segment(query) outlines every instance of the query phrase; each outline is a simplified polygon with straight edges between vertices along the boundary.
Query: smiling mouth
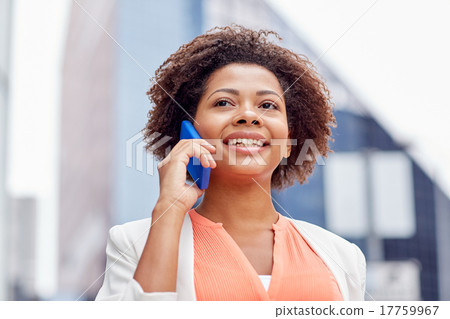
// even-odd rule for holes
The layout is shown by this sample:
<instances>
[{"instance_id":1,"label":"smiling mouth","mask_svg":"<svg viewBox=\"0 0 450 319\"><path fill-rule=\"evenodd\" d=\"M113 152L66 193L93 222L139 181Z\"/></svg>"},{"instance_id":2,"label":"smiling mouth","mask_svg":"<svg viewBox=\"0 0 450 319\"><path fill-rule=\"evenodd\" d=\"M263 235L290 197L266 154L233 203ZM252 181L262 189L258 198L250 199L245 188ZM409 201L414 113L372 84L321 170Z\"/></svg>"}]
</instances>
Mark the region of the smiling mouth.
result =
<instances>
[{"instance_id":1,"label":"smiling mouth","mask_svg":"<svg viewBox=\"0 0 450 319\"><path fill-rule=\"evenodd\" d=\"M257 148L265 146L269 144L269 143L262 141L264 140L250 139L242 138L239 138L235 139L230 139L226 142L223 143L230 146L243 147L248 147Z\"/></svg>"}]
</instances>

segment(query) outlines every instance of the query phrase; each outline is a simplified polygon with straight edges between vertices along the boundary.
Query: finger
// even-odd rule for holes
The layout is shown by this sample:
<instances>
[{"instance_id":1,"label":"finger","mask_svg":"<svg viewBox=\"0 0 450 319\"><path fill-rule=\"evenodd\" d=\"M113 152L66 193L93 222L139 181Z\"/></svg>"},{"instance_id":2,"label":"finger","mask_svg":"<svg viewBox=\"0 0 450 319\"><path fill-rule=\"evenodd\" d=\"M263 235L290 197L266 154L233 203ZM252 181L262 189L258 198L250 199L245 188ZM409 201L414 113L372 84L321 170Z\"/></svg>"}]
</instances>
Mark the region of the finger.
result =
<instances>
[{"instance_id":1,"label":"finger","mask_svg":"<svg viewBox=\"0 0 450 319\"><path fill-rule=\"evenodd\" d=\"M201 165L206 168L213 166L215 163L215 162L210 152L210 151L199 145L198 146L194 146L194 152L195 156L199 158L200 160Z\"/></svg>"},{"instance_id":2,"label":"finger","mask_svg":"<svg viewBox=\"0 0 450 319\"><path fill-rule=\"evenodd\" d=\"M200 158L201 156L200 161L203 167L207 168L210 167L210 163L208 159L208 156L206 152L202 152L204 153L201 153Z\"/></svg>"},{"instance_id":3,"label":"finger","mask_svg":"<svg viewBox=\"0 0 450 319\"><path fill-rule=\"evenodd\" d=\"M206 159L209 163L209 165L211 168L215 168L217 165L212 155L210 154L203 153L206 155L204 155Z\"/></svg>"},{"instance_id":4,"label":"finger","mask_svg":"<svg viewBox=\"0 0 450 319\"><path fill-rule=\"evenodd\" d=\"M217 165L215 161L214 156L211 154L216 154L216 147L210 144L204 145L203 143L202 146L203 147L208 150L205 153L202 149L202 154L204 154L205 160L209 162L209 167L215 168Z\"/></svg>"},{"instance_id":5,"label":"finger","mask_svg":"<svg viewBox=\"0 0 450 319\"><path fill-rule=\"evenodd\" d=\"M204 148L201 149L204 160L208 163L208 167L216 167L217 165L213 156L209 150L206 150L205 152ZM215 150L214 151L215 153Z\"/></svg>"},{"instance_id":6,"label":"finger","mask_svg":"<svg viewBox=\"0 0 450 319\"><path fill-rule=\"evenodd\" d=\"M187 166L189 162L192 157L197 157L194 161L194 165L201 165L206 168L211 167L215 167L216 165L215 161L212 156L211 152L215 153L215 147L209 144L205 144L206 142L201 139L187 139L183 140L180 140L170 153L168 157L163 160L161 166L163 166L172 160L176 162L183 162Z\"/></svg>"},{"instance_id":7,"label":"finger","mask_svg":"<svg viewBox=\"0 0 450 319\"><path fill-rule=\"evenodd\" d=\"M194 139L192 140L198 143L202 146L209 150L210 152L215 153L216 149L216 147L214 145L207 141L203 139Z\"/></svg>"},{"instance_id":8,"label":"finger","mask_svg":"<svg viewBox=\"0 0 450 319\"><path fill-rule=\"evenodd\" d=\"M204 145L200 144L200 140L190 140L193 142L186 145L186 146L190 148L187 152L189 157L193 157L193 156L199 159L202 166L206 168L213 166L215 167L215 161L212 156L211 153Z\"/></svg>"},{"instance_id":9,"label":"finger","mask_svg":"<svg viewBox=\"0 0 450 319\"><path fill-rule=\"evenodd\" d=\"M216 151L216 147L214 145L208 144L202 144L202 146L205 146L209 151L214 152Z\"/></svg>"}]
</instances>

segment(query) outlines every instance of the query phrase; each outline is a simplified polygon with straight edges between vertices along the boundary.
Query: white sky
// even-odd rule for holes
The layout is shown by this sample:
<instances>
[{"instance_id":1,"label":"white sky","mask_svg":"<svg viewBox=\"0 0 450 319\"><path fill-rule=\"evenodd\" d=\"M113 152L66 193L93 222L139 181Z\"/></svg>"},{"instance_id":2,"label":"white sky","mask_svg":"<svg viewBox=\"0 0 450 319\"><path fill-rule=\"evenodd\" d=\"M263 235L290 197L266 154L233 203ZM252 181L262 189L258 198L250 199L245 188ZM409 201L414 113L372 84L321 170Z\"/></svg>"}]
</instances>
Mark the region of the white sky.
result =
<instances>
[{"instance_id":1,"label":"white sky","mask_svg":"<svg viewBox=\"0 0 450 319\"><path fill-rule=\"evenodd\" d=\"M448 98L450 69L450 1L438 0L432 1L342 0L338 1L328 0L305 1L301 0L268 0L276 10L283 14L291 26L298 30L301 34L319 54L328 50L322 58L370 109L373 114L390 133L400 142L409 145L411 153L450 195L450 129L448 125L450 113L450 103Z\"/></svg>"},{"instance_id":2,"label":"white sky","mask_svg":"<svg viewBox=\"0 0 450 319\"><path fill-rule=\"evenodd\" d=\"M9 170L7 180L7 189L13 197L29 196L36 199L36 247L35 274L31 275L36 278L36 289L40 296L52 296L57 287L58 216L59 162L59 112L62 57L64 39L68 18L70 0L42 0L38 1L16 0L13 4L13 20L11 54L10 112L9 116L10 128L10 148L7 153Z\"/></svg>"}]
</instances>

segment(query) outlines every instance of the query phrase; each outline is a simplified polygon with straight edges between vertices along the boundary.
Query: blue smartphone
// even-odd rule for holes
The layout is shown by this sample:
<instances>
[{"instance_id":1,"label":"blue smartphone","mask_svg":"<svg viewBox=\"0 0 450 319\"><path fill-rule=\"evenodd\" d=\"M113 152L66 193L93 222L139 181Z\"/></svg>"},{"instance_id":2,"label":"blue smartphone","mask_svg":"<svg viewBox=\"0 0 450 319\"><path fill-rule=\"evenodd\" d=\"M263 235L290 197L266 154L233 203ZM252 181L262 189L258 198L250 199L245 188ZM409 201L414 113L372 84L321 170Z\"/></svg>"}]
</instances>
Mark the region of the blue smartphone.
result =
<instances>
[{"instance_id":1,"label":"blue smartphone","mask_svg":"<svg viewBox=\"0 0 450 319\"><path fill-rule=\"evenodd\" d=\"M187 169L190 175L196 183L199 189L205 189L208 187L210 175L211 168L205 168L201 165L200 160L196 157L191 157L188 165ZM180 139L201 139L201 137L195 129L191 122L186 120L182 121L181 128Z\"/></svg>"}]
</instances>

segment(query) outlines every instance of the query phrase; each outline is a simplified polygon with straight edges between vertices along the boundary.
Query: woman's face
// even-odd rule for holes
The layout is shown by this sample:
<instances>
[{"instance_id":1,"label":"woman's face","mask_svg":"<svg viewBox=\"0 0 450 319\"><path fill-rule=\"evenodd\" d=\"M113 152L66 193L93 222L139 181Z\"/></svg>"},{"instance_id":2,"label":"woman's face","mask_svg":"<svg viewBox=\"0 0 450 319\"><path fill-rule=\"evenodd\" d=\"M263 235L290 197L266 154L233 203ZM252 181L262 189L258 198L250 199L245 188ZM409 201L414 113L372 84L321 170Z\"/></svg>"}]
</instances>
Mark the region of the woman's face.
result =
<instances>
[{"instance_id":1,"label":"woman's face","mask_svg":"<svg viewBox=\"0 0 450 319\"><path fill-rule=\"evenodd\" d=\"M211 171L211 176L215 175L225 177L237 174L265 177L270 177L282 158L290 156L290 148L287 142L289 133L287 121L286 107L282 89L275 75L264 67L253 64L241 64L233 63L219 69L214 72L208 80L206 90L198 103L194 126L202 138L207 139L216 146L216 152L215 159L218 166ZM238 138L247 138L243 140Z\"/></svg>"}]
</instances>

